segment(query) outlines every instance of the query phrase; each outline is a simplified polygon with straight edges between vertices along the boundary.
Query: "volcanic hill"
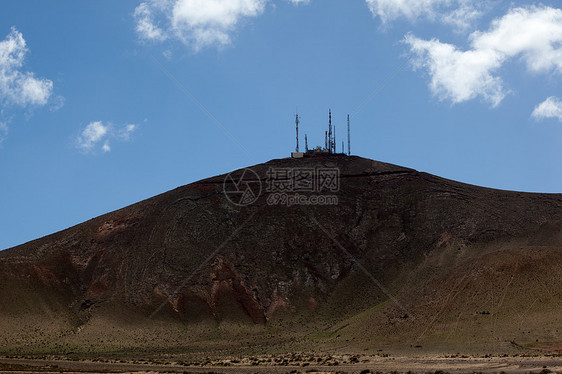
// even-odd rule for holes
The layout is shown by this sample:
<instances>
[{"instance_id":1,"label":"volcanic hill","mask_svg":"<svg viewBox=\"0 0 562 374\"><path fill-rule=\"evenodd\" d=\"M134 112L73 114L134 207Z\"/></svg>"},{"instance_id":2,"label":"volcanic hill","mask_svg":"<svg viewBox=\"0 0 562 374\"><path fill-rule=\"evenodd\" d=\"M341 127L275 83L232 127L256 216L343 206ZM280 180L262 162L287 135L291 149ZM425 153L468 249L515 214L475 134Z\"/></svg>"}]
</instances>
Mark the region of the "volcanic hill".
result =
<instances>
[{"instance_id":1,"label":"volcanic hill","mask_svg":"<svg viewBox=\"0 0 562 374\"><path fill-rule=\"evenodd\" d=\"M301 159L279 159L251 167L242 184L236 184L243 171L228 179L223 175L192 183L32 242L0 252L0 349L1 353L28 352L110 352L142 350L178 351L244 350L277 351L333 349L355 351L426 349L438 352L561 352L562 340L562 195L510 192L467 185L402 167L353 156L317 154ZM270 168L339 169L337 205L272 205L267 186ZM261 193L256 201L246 206L234 205L223 192L261 184Z\"/></svg>"}]
</instances>

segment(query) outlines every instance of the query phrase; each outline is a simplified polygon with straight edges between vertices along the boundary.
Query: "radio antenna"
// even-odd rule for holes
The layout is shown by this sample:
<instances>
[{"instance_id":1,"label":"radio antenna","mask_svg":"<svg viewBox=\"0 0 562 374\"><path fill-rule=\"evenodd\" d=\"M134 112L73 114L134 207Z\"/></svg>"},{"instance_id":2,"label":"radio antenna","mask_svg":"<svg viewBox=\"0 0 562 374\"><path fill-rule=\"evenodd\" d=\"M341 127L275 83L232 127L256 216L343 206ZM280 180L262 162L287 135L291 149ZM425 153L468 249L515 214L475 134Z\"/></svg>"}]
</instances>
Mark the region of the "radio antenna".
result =
<instances>
[{"instance_id":1,"label":"radio antenna","mask_svg":"<svg viewBox=\"0 0 562 374\"><path fill-rule=\"evenodd\" d=\"M296 117L296 122L295 120L296 126L296 151L298 154L299 150L299 117L297 112Z\"/></svg>"},{"instance_id":2,"label":"radio antenna","mask_svg":"<svg viewBox=\"0 0 562 374\"><path fill-rule=\"evenodd\" d=\"M348 156L351 155L350 140L350 116L348 113L347 118L347 128L348 146Z\"/></svg>"}]
</instances>

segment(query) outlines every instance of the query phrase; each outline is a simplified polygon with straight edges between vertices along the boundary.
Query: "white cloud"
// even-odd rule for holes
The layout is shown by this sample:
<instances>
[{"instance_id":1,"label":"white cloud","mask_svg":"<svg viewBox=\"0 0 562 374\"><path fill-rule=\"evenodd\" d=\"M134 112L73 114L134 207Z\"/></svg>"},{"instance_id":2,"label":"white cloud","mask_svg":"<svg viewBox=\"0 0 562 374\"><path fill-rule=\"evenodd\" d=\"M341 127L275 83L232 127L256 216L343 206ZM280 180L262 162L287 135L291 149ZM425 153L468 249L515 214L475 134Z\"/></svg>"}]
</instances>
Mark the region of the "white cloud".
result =
<instances>
[{"instance_id":1,"label":"white cloud","mask_svg":"<svg viewBox=\"0 0 562 374\"><path fill-rule=\"evenodd\" d=\"M123 129L118 130L117 136L122 140L127 141L129 140L132 133L137 129L137 125L133 124L129 124L122 128Z\"/></svg>"},{"instance_id":2,"label":"white cloud","mask_svg":"<svg viewBox=\"0 0 562 374\"><path fill-rule=\"evenodd\" d=\"M21 106L34 105L45 105L52 93L53 83L47 79L36 78L34 73L21 71L28 48L22 34L13 27L11 31L5 40L0 41L0 101Z\"/></svg>"},{"instance_id":3,"label":"white cloud","mask_svg":"<svg viewBox=\"0 0 562 374\"><path fill-rule=\"evenodd\" d=\"M109 146L109 142L110 141L106 140L103 145L102 148L102 150L105 154L105 152L109 152L111 149L110 144Z\"/></svg>"},{"instance_id":4,"label":"white cloud","mask_svg":"<svg viewBox=\"0 0 562 374\"><path fill-rule=\"evenodd\" d=\"M161 41L172 38L177 39L194 48L196 51L208 46L224 46L231 43L231 35L242 20L261 15L268 0L150 0L141 3L135 10L134 15L136 22L136 30L142 39L156 41ZM162 28L159 24L163 24Z\"/></svg>"},{"instance_id":5,"label":"white cloud","mask_svg":"<svg viewBox=\"0 0 562 374\"><path fill-rule=\"evenodd\" d=\"M77 139L78 146L85 151L91 151L97 143L98 143L104 138L108 131L108 127L100 121L96 121L91 123L83 130L81 135Z\"/></svg>"},{"instance_id":6,"label":"white cloud","mask_svg":"<svg viewBox=\"0 0 562 374\"><path fill-rule=\"evenodd\" d=\"M445 24L450 25L461 31L465 31L471 27L482 15L483 11L472 2L470 1L465 1L457 8L450 11L439 14L436 16Z\"/></svg>"},{"instance_id":7,"label":"white cloud","mask_svg":"<svg viewBox=\"0 0 562 374\"><path fill-rule=\"evenodd\" d=\"M86 153L94 152L98 149L105 153L111 151L110 140L128 141L132 133L137 129L137 125L131 124L116 129L112 124L105 124L101 121L95 121L88 124L76 139L76 144L79 149Z\"/></svg>"},{"instance_id":8,"label":"white cloud","mask_svg":"<svg viewBox=\"0 0 562 374\"><path fill-rule=\"evenodd\" d=\"M520 55L526 63L529 70L536 72L542 72L554 69L562 72L562 49L560 45L562 41L562 9L548 7L531 7L527 8L517 8L512 10L505 16L492 22L492 26L489 32L475 32L472 36L474 49L492 49L509 57Z\"/></svg>"},{"instance_id":9,"label":"white cloud","mask_svg":"<svg viewBox=\"0 0 562 374\"><path fill-rule=\"evenodd\" d=\"M450 24L462 29L466 28L475 20L481 16L481 12L479 9L475 0L366 0L368 6L373 15L380 18L383 25L400 18L404 18L413 21L420 19L427 19L431 21L438 21L446 24Z\"/></svg>"},{"instance_id":10,"label":"white cloud","mask_svg":"<svg viewBox=\"0 0 562 374\"><path fill-rule=\"evenodd\" d=\"M136 20L136 30L139 35L142 39L160 41L167 39L167 37L162 29L156 25L155 25L151 9L149 3L142 3L134 10L134 16Z\"/></svg>"},{"instance_id":11,"label":"white cloud","mask_svg":"<svg viewBox=\"0 0 562 374\"><path fill-rule=\"evenodd\" d=\"M2 122L0 122L0 145L8 134L8 127L6 123Z\"/></svg>"},{"instance_id":12,"label":"white cloud","mask_svg":"<svg viewBox=\"0 0 562 374\"><path fill-rule=\"evenodd\" d=\"M64 106L66 99L62 96L59 95L50 100L49 110L53 112L58 110L62 108Z\"/></svg>"},{"instance_id":13,"label":"white cloud","mask_svg":"<svg viewBox=\"0 0 562 374\"><path fill-rule=\"evenodd\" d=\"M536 106L532 113L532 117L538 120L541 120L550 118L554 118L561 122L562 122L562 99L553 96L549 97L543 102Z\"/></svg>"},{"instance_id":14,"label":"white cloud","mask_svg":"<svg viewBox=\"0 0 562 374\"><path fill-rule=\"evenodd\" d=\"M460 51L454 45L443 43L436 39L425 41L408 34L405 39L406 43L410 45L411 52L418 57L414 62L416 68L426 68L431 78L429 86L432 92L442 100L450 100L454 103L460 103L481 96L495 106L501 102L506 94L501 79L493 76L490 72L502 66L502 56L492 50L478 50Z\"/></svg>"},{"instance_id":15,"label":"white cloud","mask_svg":"<svg viewBox=\"0 0 562 374\"><path fill-rule=\"evenodd\" d=\"M562 72L562 10L549 7L530 7L512 9L503 17L493 21L489 30L485 32L474 32L469 37L471 48L463 51L451 44L443 43L436 39L424 40L411 35L406 35L405 40L414 56L414 67L425 68L430 76L430 90L442 100L449 100L457 104L480 96L495 106L501 102L508 92L504 87L502 79L497 75L498 70L508 61L520 56L528 71L545 73L555 71Z\"/></svg>"}]
</instances>

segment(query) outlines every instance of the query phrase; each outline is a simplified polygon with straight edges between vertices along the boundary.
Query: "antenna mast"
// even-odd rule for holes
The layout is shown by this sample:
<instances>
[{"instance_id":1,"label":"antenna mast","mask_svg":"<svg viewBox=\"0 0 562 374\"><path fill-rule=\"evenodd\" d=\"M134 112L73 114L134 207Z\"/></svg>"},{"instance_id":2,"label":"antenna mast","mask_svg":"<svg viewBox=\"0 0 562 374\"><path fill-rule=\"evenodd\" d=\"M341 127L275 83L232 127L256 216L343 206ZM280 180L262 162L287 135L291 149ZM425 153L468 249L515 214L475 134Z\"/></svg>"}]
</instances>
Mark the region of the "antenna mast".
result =
<instances>
[{"instance_id":1,"label":"antenna mast","mask_svg":"<svg viewBox=\"0 0 562 374\"><path fill-rule=\"evenodd\" d=\"M308 152L308 147L307 136L305 133L305 151Z\"/></svg>"},{"instance_id":2,"label":"antenna mast","mask_svg":"<svg viewBox=\"0 0 562 374\"><path fill-rule=\"evenodd\" d=\"M329 147L328 149L331 154L332 152L333 147L332 130L332 123L331 108L329 111L329 124L328 137Z\"/></svg>"},{"instance_id":3,"label":"antenna mast","mask_svg":"<svg viewBox=\"0 0 562 374\"><path fill-rule=\"evenodd\" d=\"M333 153L337 153L336 148L337 143L336 142L336 127L334 124L333 140Z\"/></svg>"},{"instance_id":4,"label":"antenna mast","mask_svg":"<svg viewBox=\"0 0 562 374\"><path fill-rule=\"evenodd\" d=\"M299 117L297 112L296 117L296 151L298 154L299 150Z\"/></svg>"},{"instance_id":5,"label":"antenna mast","mask_svg":"<svg viewBox=\"0 0 562 374\"><path fill-rule=\"evenodd\" d=\"M347 127L348 145L348 156L351 155L350 142L350 116L348 113L347 118Z\"/></svg>"}]
</instances>

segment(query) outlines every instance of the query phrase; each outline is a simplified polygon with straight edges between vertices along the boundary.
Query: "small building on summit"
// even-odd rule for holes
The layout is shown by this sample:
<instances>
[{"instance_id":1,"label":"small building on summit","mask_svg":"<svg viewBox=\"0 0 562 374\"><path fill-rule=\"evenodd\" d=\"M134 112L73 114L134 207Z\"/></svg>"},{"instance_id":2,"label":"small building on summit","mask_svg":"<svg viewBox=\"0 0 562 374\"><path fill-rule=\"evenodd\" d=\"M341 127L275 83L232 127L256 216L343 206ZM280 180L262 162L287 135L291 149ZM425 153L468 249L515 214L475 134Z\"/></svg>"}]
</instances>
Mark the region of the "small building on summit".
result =
<instances>
[{"instance_id":1,"label":"small building on summit","mask_svg":"<svg viewBox=\"0 0 562 374\"><path fill-rule=\"evenodd\" d=\"M291 155L292 158L302 158L304 157L304 153L302 152L292 152Z\"/></svg>"}]
</instances>

